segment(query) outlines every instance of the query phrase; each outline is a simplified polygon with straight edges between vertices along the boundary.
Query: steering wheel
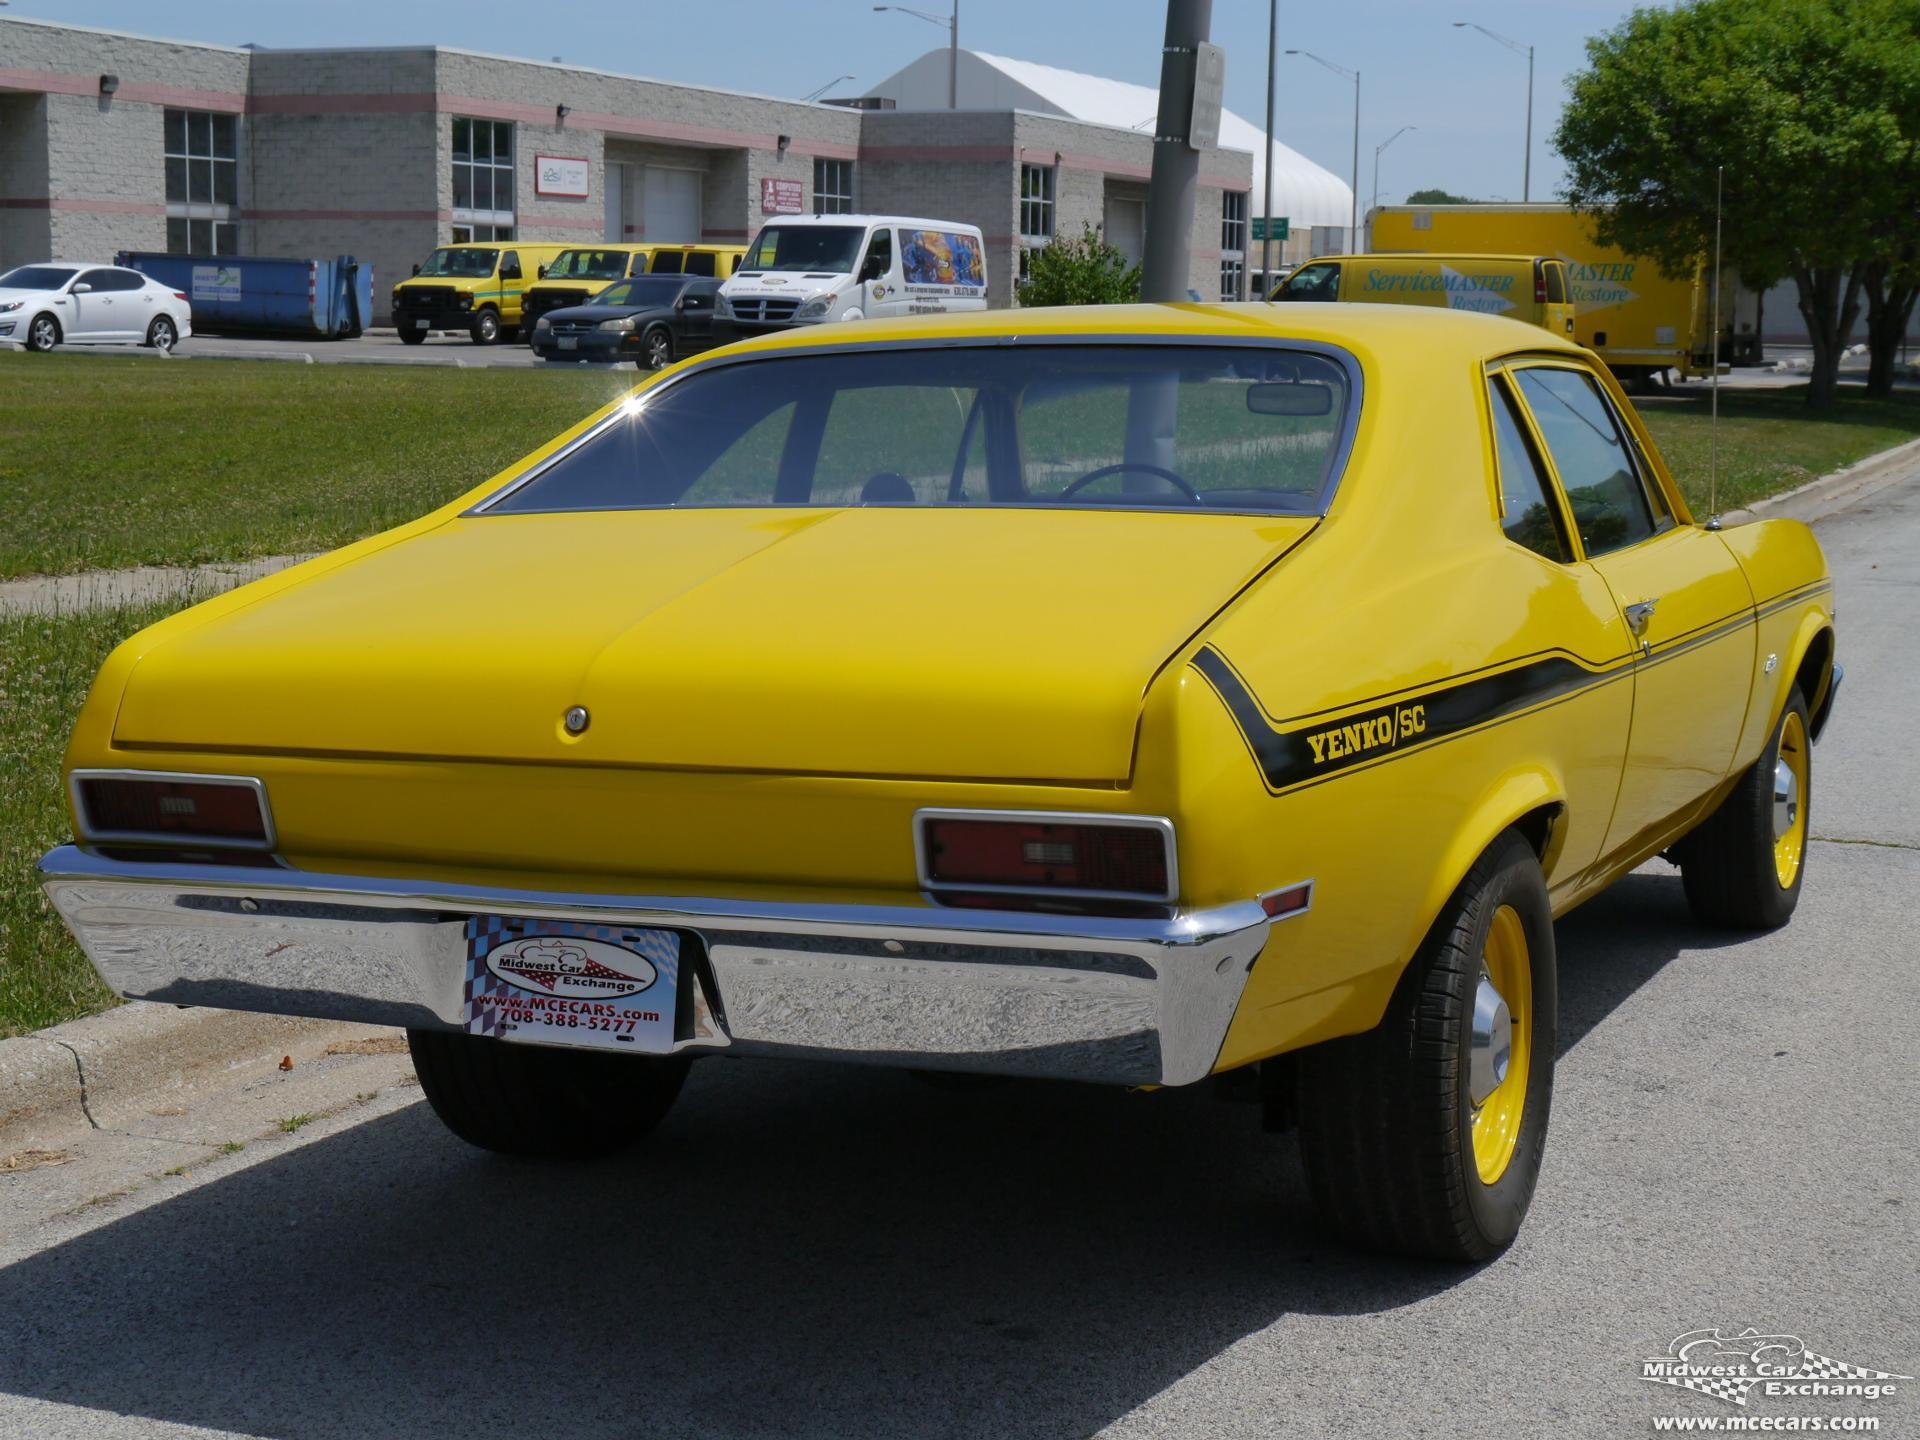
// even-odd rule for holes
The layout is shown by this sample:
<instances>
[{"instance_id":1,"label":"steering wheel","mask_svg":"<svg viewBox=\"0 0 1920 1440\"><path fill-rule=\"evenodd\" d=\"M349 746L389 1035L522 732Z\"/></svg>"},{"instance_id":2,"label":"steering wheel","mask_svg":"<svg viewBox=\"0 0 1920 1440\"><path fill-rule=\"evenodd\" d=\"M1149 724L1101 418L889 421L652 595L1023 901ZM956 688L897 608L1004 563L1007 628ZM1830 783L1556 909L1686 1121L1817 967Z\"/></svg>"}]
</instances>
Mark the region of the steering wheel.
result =
<instances>
[{"instance_id":1,"label":"steering wheel","mask_svg":"<svg viewBox=\"0 0 1920 1440\"><path fill-rule=\"evenodd\" d=\"M1178 474L1160 466L1143 462L1122 462L1097 468L1073 481L1054 498L1058 501L1068 499L1093 482L1114 474L1125 472L1149 473L1174 485L1194 504L1205 504L1199 492Z\"/></svg>"}]
</instances>

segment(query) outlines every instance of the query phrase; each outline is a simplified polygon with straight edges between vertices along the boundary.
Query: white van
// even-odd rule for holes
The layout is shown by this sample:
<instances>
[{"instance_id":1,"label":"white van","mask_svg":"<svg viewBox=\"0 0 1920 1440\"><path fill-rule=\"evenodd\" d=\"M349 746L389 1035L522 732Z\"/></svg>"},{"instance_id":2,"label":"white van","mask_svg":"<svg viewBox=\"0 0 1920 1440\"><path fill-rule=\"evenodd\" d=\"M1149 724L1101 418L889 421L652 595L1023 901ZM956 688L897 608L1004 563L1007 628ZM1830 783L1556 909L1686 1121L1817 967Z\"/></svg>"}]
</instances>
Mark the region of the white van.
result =
<instances>
[{"instance_id":1,"label":"white van","mask_svg":"<svg viewBox=\"0 0 1920 1440\"><path fill-rule=\"evenodd\" d=\"M814 323L986 309L987 262L980 230L975 226L940 220L896 216L826 215L783 217L767 222L755 237L731 278L720 288L715 320L738 336Z\"/></svg>"}]
</instances>

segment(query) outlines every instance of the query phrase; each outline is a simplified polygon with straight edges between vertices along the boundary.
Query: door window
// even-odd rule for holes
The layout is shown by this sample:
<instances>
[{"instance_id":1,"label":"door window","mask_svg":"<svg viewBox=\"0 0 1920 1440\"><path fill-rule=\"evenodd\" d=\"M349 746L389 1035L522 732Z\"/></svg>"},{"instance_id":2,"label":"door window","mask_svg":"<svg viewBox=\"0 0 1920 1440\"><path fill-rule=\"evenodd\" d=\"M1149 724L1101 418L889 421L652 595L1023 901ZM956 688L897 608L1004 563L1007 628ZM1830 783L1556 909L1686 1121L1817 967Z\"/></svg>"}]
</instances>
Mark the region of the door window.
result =
<instances>
[{"instance_id":1,"label":"door window","mask_svg":"<svg viewBox=\"0 0 1920 1440\"><path fill-rule=\"evenodd\" d=\"M145 278L135 271L117 269L90 271L90 278L96 291L118 292L137 291L144 288Z\"/></svg>"},{"instance_id":2,"label":"door window","mask_svg":"<svg viewBox=\"0 0 1920 1440\"><path fill-rule=\"evenodd\" d=\"M1279 298L1292 301L1335 301L1338 297L1339 267L1330 264L1308 266L1293 275L1279 293Z\"/></svg>"},{"instance_id":3,"label":"door window","mask_svg":"<svg viewBox=\"0 0 1920 1440\"><path fill-rule=\"evenodd\" d=\"M1509 540L1551 560L1567 563L1572 557L1545 473L1505 382L1489 380L1489 399L1493 419L1501 503L1501 527Z\"/></svg>"},{"instance_id":4,"label":"door window","mask_svg":"<svg viewBox=\"0 0 1920 1440\"><path fill-rule=\"evenodd\" d=\"M1569 504L1584 550L1590 557L1626 547L1651 536L1656 529L1646 490L1632 453L1592 377L1574 369L1539 366L1515 371L1525 401L1543 438Z\"/></svg>"},{"instance_id":5,"label":"door window","mask_svg":"<svg viewBox=\"0 0 1920 1440\"><path fill-rule=\"evenodd\" d=\"M1564 266L1557 262L1548 262L1544 265L1547 303L1554 304L1566 303L1567 295Z\"/></svg>"},{"instance_id":6,"label":"door window","mask_svg":"<svg viewBox=\"0 0 1920 1440\"><path fill-rule=\"evenodd\" d=\"M120 288L113 280L113 271L104 269L95 269L82 273L77 283L87 285L92 293L106 293Z\"/></svg>"},{"instance_id":7,"label":"door window","mask_svg":"<svg viewBox=\"0 0 1920 1440\"><path fill-rule=\"evenodd\" d=\"M505 280L517 280L522 278L520 261L516 251L507 251L502 259L500 267L500 279Z\"/></svg>"},{"instance_id":8,"label":"door window","mask_svg":"<svg viewBox=\"0 0 1920 1440\"><path fill-rule=\"evenodd\" d=\"M884 279L892 269L892 231L884 228L875 231L870 240L860 275L863 281Z\"/></svg>"}]
</instances>

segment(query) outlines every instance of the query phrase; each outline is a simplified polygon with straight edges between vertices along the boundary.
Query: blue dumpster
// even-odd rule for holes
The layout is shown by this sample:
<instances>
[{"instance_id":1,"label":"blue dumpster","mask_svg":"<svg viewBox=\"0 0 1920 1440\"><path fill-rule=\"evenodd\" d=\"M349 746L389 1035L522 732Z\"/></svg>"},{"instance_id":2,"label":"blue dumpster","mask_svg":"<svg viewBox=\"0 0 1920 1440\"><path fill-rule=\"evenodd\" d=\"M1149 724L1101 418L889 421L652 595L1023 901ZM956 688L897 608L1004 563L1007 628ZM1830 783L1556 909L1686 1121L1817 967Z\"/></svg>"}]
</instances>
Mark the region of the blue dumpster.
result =
<instances>
[{"instance_id":1,"label":"blue dumpster","mask_svg":"<svg viewBox=\"0 0 1920 1440\"><path fill-rule=\"evenodd\" d=\"M357 337L372 320L372 267L346 254L331 260L129 252L119 252L114 263L145 273L189 298L194 333L263 334L341 338Z\"/></svg>"}]
</instances>

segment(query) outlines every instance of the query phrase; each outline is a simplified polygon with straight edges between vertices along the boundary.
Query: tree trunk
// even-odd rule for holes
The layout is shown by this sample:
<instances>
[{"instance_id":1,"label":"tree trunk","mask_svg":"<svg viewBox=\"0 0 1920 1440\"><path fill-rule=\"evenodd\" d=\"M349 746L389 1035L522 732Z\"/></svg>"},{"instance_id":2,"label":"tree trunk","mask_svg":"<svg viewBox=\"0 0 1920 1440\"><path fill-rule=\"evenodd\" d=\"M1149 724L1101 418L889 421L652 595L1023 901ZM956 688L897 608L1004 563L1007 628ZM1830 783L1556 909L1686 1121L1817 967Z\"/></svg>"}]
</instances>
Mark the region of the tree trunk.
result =
<instances>
[{"instance_id":1,"label":"tree trunk","mask_svg":"<svg viewBox=\"0 0 1920 1440\"><path fill-rule=\"evenodd\" d=\"M1883 398L1891 395L1898 356L1916 300L1920 298L1920 274L1889 275L1884 267L1876 267L1866 280L1868 342L1870 354L1867 388L1868 396Z\"/></svg>"},{"instance_id":2,"label":"tree trunk","mask_svg":"<svg viewBox=\"0 0 1920 1440\"><path fill-rule=\"evenodd\" d=\"M1839 362L1858 316L1865 266L1808 266L1796 264L1794 270L1799 309L1805 322L1813 352L1813 364L1807 400L1810 410L1830 410L1836 403Z\"/></svg>"}]
</instances>

